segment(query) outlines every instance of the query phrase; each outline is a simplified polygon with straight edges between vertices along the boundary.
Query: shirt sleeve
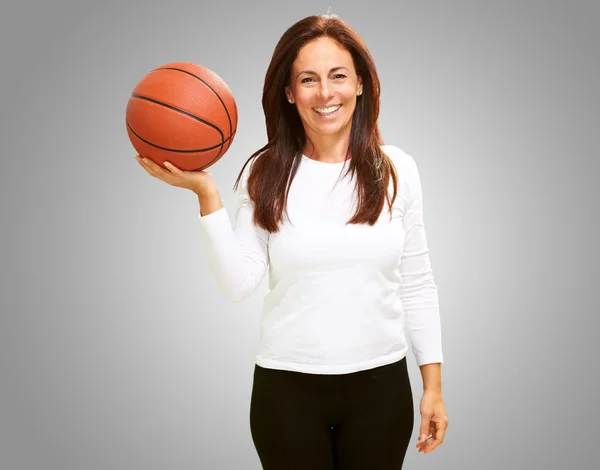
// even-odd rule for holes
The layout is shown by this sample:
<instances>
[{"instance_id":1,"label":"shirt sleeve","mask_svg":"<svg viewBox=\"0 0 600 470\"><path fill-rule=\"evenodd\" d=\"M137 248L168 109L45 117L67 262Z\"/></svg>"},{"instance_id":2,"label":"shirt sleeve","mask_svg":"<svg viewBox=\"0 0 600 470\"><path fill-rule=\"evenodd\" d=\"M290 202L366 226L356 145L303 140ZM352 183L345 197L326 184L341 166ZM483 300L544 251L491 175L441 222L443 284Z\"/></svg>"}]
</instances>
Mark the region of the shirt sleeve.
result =
<instances>
[{"instance_id":1,"label":"shirt sleeve","mask_svg":"<svg viewBox=\"0 0 600 470\"><path fill-rule=\"evenodd\" d=\"M269 232L255 225L253 221L254 208L247 190L247 182L252 161L244 170L237 189L237 203L235 213L235 226L232 226L228 213L224 207L205 216L199 215L200 222L202 227L202 240L206 250L210 268L220 289L228 299L234 302L240 302L249 297L257 288L263 279L268 267L268 248Z\"/></svg>"},{"instance_id":2,"label":"shirt sleeve","mask_svg":"<svg viewBox=\"0 0 600 470\"><path fill-rule=\"evenodd\" d=\"M400 265L401 284L399 292L404 311L405 324L411 343L413 353L419 366L430 363L443 363L438 290L433 277L425 231L423 215L423 201L421 183L418 168L413 158L405 154L406 163L403 167L405 175L400 175L405 185L403 196L405 200L405 208L403 218L403 227L405 231L405 240Z\"/></svg>"}]
</instances>

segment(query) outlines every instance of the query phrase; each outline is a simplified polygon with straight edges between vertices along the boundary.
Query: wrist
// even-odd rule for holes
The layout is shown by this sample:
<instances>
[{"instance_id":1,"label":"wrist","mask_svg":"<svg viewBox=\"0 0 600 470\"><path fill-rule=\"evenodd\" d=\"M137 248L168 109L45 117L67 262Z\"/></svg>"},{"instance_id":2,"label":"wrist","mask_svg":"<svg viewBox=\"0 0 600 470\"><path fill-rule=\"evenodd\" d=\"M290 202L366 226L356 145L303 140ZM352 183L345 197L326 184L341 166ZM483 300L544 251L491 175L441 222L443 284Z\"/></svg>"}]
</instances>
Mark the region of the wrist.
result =
<instances>
[{"instance_id":1,"label":"wrist","mask_svg":"<svg viewBox=\"0 0 600 470\"><path fill-rule=\"evenodd\" d=\"M198 201L200 208L200 212L201 216L205 216L221 209L223 206L218 190L213 191L209 191L197 192L198 197Z\"/></svg>"},{"instance_id":2,"label":"wrist","mask_svg":"<svg viewBox=\"0 0 600 470\"><path fill-rule=\"evenodd\" d=\"M218 190L215 186L214 188L205 188L199 189L195 188L191 190L200 198L205 199L203 198L208 198L216 196L219 194Z\"/></svg>"},{"instance_id":3,"label":"wrist","mask_svg":"<svg viewBox=\"0 0 600 470\"><path fill-rule=\"evenodd\" d=\"M428 363L420 366L421 376L422 374L423 389L424 393L441 394L442 386L441 367L441 363Z\"/></svg>"}]
</instances>

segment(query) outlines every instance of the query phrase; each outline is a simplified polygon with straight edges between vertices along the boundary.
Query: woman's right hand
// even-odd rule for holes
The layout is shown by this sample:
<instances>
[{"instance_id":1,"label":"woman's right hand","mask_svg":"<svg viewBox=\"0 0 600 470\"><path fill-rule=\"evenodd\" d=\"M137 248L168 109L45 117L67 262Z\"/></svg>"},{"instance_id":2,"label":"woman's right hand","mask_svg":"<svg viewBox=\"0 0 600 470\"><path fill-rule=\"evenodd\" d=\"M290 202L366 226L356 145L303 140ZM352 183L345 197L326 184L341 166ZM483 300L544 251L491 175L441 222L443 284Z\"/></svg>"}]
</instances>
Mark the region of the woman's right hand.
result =
<instances>
[{"instance_id":1,"label":"woman's right hand","mask_svg":"<svg viewBox=\"0 0 600 470\"><path fill-rule=\"evenodd\" d=\"M168 162L164 162L166 170L148 158L144 158L137 154L136 159L149 174L163 181L172 186L188 189L201 196L219 192L211 174L206 171L202 170L185 171L178 168Z\"/></svg>"}]
</instances>

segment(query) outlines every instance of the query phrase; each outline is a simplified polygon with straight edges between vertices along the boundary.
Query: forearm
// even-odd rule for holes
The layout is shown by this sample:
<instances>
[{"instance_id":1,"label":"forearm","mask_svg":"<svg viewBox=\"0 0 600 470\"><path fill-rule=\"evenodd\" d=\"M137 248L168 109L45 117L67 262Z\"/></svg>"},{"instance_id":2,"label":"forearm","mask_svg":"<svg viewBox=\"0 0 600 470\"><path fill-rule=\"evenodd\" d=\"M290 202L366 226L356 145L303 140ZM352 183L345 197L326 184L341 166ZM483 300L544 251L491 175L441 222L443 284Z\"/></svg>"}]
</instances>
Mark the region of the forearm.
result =
<instances>
[{"instance_id":1,"label":"forearm","mask_svg":"<svg viewBox=\"0 0 600 470\"><path fill-rule=\"evenodd\" d=\"M428 364L425 364L420 367L423 385L423 390L428 391L441 393L442 389L441 367L441 363L432 363Z\"/></svg>"},{"instance_id":2,"label":"forearm","mask_svg":"<svg viewBox=\"0 0 600 470\"><path fill-rule=\"evenodd\" d=\"M253 293L266 273L268 261L268 233L252 224L251 204L241 197L236 208L236 222L232 224L220 198L218 191L197 193L200 207L200 221L203 226L202 237L206 250L207 258L216 281L221 290L230 300L238 302L243 300Z\"/></svg>"},{"instance_id":3,"label":"forearm","mask_svg":"<svg viewBox=\"0 0 600 470\"><path fill-rule=\"evenodd\" d=\"M218 191L214 190L206 193L195 193L197 194L200 207L200 212L201 216L205 216L223 208L223 204Z\"/></svg>"}]
</instances>

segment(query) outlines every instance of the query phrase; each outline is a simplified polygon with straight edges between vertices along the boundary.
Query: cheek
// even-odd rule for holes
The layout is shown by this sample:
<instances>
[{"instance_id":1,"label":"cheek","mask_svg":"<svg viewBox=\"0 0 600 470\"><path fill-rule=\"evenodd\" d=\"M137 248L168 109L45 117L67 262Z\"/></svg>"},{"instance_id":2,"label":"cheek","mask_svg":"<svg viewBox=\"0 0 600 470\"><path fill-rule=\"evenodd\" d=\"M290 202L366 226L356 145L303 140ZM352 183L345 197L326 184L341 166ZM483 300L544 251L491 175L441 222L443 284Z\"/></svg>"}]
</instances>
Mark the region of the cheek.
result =
<instances>
[{"instance_id":1,"label":"cheek","mask_svg":"<svg viewBox=\"0 0 600 470\"><path fill-rule=\"evenodd\" d=\"M348 102L354 102L355 104L357 96L354 91L355 90L349 90L348 92L344 94L344 99Z\"/></svg>"},{"instance_id":2,"label":"cheek","mask_svg":"<svg viewBox=\"0 0 600 470\"><path fill-rule=\"evenodd\" d=\"M345 101L345 105L348 114L352 114L355 110L356 106L356 101L352 95L348 97L347 97Z\"/></svg>"},{"instance_id":3,"label":"cheek","mask_svg":"<svg viewBox=\"0 0 600 470\"><path fill-rule=\"evenodd\" d=\"M312 98L311 94L306 92L307 91L299 91L296 95L296 100L297 104L301 107L310 107L313 98Z\"/></svg>"}]
</instances>

